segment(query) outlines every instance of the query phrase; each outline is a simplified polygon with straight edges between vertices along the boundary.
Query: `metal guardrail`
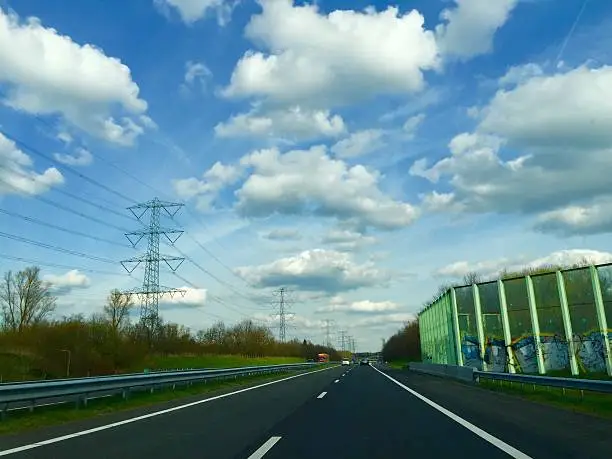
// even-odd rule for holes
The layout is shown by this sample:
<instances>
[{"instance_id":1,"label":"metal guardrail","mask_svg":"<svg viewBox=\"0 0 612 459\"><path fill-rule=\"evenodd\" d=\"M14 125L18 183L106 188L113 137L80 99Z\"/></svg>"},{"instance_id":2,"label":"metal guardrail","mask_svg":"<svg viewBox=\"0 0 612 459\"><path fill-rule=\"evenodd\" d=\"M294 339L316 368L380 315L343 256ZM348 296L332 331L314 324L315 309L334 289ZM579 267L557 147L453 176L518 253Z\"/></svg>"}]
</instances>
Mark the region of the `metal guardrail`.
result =
<instances>
[{"instance_id":1,"label":"metal guardrail","mask_svg":"<svg viewBox=\"0 0 612 459\"><path fill-rule=\"evenodd\" d=\"M553 387L585 391L605 393L612 393L612 380L596 380L543 376L481 371L471 367L441 364L436 364L420 362L407 365L410 370L431 375L461 380L467 382L480 382L480 379L515 382L524 384Z\"/></svg>"},{"instance_id":2,"label":"metal guardrail","mask_svg":"<svg viewBox=\"0 0 612 459\"><path fill-rule=\"evenodd\" d=\"M62 398L68 400L73 398L78 404L86 404L90 394L103 392L113 394L121 393L123 398L127 398L131 389L153 389L168 386L172 386L216 379L274 373L291 370L296 370L314 367L318 363L289 364L218 369L208 369L144 373L91 377L9 383L0 384L0 410L4 416L11 403L20 402L30 402L32 410L38 401L43 400Z\"/></svg>"},{"instance_id":3,"label":"metal guardrail","mask_svg":"<svg viewBox=\"0 0 612 459\"><path fill-rule=\"evenodd\" d=\"M479 382L480 379L487 379L491 380L515 382L527 384L586 391L606 393L612 393L612 381L604 380L595 380L571 378L530 375L493 372L487 372L475 370L474 373L475 382Z\"/></svg>"}]
</instances>

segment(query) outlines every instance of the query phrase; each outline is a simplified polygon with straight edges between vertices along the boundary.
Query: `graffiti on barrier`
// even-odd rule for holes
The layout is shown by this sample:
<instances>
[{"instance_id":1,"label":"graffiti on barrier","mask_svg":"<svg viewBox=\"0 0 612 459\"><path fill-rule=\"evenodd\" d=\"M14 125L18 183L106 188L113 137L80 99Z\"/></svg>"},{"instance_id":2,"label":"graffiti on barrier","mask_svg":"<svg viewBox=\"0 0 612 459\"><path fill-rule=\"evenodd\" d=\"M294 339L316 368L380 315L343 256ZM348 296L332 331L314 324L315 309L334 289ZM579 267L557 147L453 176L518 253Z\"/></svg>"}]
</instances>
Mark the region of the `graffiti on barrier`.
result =
<instances>
[{"instance_id":1,"label":"graffiti on barrier","mask_svg":"<svg viewBox=\"0 0 612 459\"><path fill-rule=\"evenodd\" d=\"M510 346L506 346L504 340L498 337L487 337L484 356L481 356L478 338L472 335L464 334L461 341L461 349L465 366L469 366L479 369L483 369L483 361L489 371L502 372L507 372L510 366L514 367L517 372L530 373L538 373L537 352L541 352L544 366L546 372L570 369L569 356L572 348L581 372L597 373L606 371L606 359L605 334L598 330L592 330L584 334L574 334L571 344L562 336L554 334L541 334L538 346L533 335L524 335L514 340ZM612 330L607 330L608 339L612 342Z\"/></svg>"}]
</instances>

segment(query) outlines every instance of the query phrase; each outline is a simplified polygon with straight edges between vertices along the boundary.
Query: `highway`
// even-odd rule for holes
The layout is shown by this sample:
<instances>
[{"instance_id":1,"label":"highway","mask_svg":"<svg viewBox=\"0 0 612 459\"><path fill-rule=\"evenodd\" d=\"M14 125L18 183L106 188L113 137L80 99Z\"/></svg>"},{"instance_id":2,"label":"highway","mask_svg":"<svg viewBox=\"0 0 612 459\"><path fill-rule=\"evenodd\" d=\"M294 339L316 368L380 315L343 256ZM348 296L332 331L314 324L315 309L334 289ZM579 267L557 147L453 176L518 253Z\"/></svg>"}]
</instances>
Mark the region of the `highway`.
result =
<instances>
[{"instance_id":1,"label":"highway","mask_svg":"<svg viewBox=\"0 0 612 459\"><path fill-rule=\"evenodd\" d=\"M612 421L525 401L505 395L433 377L380 367L358 366L330 368L302 375L289 376L278 382L255 385L240 391L228 391L105 416L17 435L0 437L0 455L15 458L39 458L94 459L123 457L137 459L166 458L262 459L340 458L367 459L463 457L558 459L566 458L601 459L610 457Z\"/></svg>"}]
</instances>

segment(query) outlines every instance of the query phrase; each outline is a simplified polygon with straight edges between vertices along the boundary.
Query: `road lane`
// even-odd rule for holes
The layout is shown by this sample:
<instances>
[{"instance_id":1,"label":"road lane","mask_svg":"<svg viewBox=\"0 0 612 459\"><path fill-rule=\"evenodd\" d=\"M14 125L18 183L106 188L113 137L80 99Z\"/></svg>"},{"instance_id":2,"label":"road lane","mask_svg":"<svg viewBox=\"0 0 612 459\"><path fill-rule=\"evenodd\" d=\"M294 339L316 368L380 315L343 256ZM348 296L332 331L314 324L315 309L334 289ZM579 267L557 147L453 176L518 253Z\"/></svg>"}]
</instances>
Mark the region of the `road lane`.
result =
<instances>
[{"instance_id":1,"label":"road lane","mask_svg":"<svg viewBox=\"0 0 612 459\"><path fill-rule=\"evenodd\" d=\"M246 458L273 436L282 438L266 454L264 459L310 459L314 458L355 459L429 458L448 457L483 457L489 459L508 459L508 455L473 433L403 390L370 367L357 367L341 379L340 383L329 385L326 396L321 401L314 398L265 434L239 457Z\"/></svg>"},{"instance_id":2,"label":"road lane","mask_svg":"<svg viewBox=\"0 0 612 459\"><path fill-rule=\"evenodd\" d=\"M442 378L401 370L385 369L380 367L389 375L426 397L499 438L537 459L601 459L610 457L612 449L612 420L604 418L572 411L542 403L536 403L507 394L495 392Z\"/></svg>"},{"instance_id":3,"label":"road lane","mask_svg":"<svg viewBox=\"0 0 612 459\"><path fill-rule=\"evenodd\" d=\"M308 401L315 398L346 370L339 367L315 372L201 404L144 419L20 452L7 456L16 459L24 458L101 459L111 458L150 459L154 457L167 457L172 459L209 457L217 459L234 458L243 451L245 447ZM47 439L44 433L39 432L15 437L6 441L0 437L0 449L5 450L9 444L13 447ZM72 432L81 431L78 423L71 427Z\"/></svg>"},{"instance_id":4,"label":"road lane","mask_svg":"<svg viewBox=\"0 0 612 459\"><path fill-rule=\"evenodd\" d=\"M237 459L343 459L370 459L462 457L557 459L601 459L610 457L612 422L526 401L438 378L385 369L393 380L366 365L348 368L341 367L284 381L102 431L10 455L15 458L86 458L91 459L126 457L137 459L150 457ZM39 432L36 439L19 437L21 444L47 438ZM0 437L0 448L5 450L4 439Z\"/></svg>"}]
</instances>

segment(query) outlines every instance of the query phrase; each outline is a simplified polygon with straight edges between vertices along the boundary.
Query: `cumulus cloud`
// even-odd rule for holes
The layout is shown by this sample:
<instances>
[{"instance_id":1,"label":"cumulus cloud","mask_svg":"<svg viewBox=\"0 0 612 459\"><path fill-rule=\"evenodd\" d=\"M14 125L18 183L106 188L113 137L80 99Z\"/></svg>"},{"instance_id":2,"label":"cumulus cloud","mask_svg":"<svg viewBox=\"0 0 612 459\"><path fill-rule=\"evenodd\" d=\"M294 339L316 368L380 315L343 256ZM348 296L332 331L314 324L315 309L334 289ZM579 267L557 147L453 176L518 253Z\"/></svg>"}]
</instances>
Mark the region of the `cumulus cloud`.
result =
<instances>
[{"instance_id":1,"label":"cumulus cloud","mask_svg":"<svg viewBox=\"0 0 612 459\"><path fill-rule=\"evenodd\" d=\"M53 167L47 169L41 173L37 173L33 168L33 162L31 158L17 147L15 143L0 133L0 195L12 194L35 195L45 193L53 187L64 184L64 178L60 171Z\"/></svg>"},{"instance_id":2,"label":"cumulus cloud","mask_svg":"<svg viewBox=\"0 0 612 459\"><path fill-rule=\"evenodd\" d=\"M331 245L335 250L342 251L355 251L367 245L370 245L376 242L376 238L371 236L367 236L360 233L348 230L335 229L328 232L320 241L324 244Z\"/></svg>"},{"instance_id":3,"label":"cumulus cloud","mask_svg":"<svg viewBox=\"0 0 612 459\"><path fill-rule=\"evenodd\" d=\"M455 5L451 8L444 9L441 14L442 23L436 27L436 35L441 50L445 55L458 58L462 60L466 60L475 56L491 52L493 48L493 39L495 34L508 20L512 11L518 4L520 0L454 0Z\"/></svg>"},{"instance_id":4,"label":"cumulus cloud","mask_svg":"<svg viewBox=\"0 0 612 459\"><path fill-rule=\"evenodd\" d=\"M262 235L266 239L277 241L293 241L298 240L302 237L300 233L297 229L282 228L271 230Z\"/></svg>"},{"instance_id":5,"label":"cumulus cloud","mask_svg":"<svg viewBox=\"0 0 612 459\"><path fill-rule=\"evenodd\" d=\"M419 114L409 118L403 125L403 129L405 133L410 140L416 136L416 132L425 119L426 115L424 114Z\"/></svg>"},{"instance_id":6,"label":"cumulus cloud","mask_svg":"<svg viewBox=\"0 0 612 459\"><path fill-rule=\"evenodd\" d=\"M90 165L93 161L93 157L91 153L86 149L81 147L75 149L74 154L54 153L54 158L61 163L72 166L83 166Z\"/></svg>"},{"instance_id":7,"label":"cumulus cloud","mask_svg":"<svg viewBox=\"0 0 612 459\"><path fill-rule=\"evenodd\" d=\"M361 165L349 166L345 162L330 157L325 146L318 145L306 150L292 150L283 154L276 148L255 151L245 156L234 166L214 165L220 170L232 170L222 180L209 177L212 169L204 174L204 180L189 178L174 181L175 191L184 199L202 199L207 203L214 201L215 196L225 185L235 183L239 177L246 175L246 179L235 192L236 200L235 207L242 216L253 218L264 218L275 214L288 215L314 215L334 218L353 228L362 232L369 228L392 230L405 227L413 223L418 216L418 210L410 204L395 200L379 189L380 174Z\"/></svg>"},{"instance_id":8,"label":"cumulus cloud","mask_svg":"<svg viewBox=\"0 0 612 459\"><path fill-rule=\"evenodd\" d=\"M139 97L139 86L132 80L130 69L118 59L106 56L102 50L90 44L81 45L52 28L44 27L36 17L22 21L14 14L7 14L0 7L0 80L7 88L4 103L12 108L29 113L46 115L58 114L74 125L95 136L120 145L131 145L149 124L146 117L147 103Z\"/></svg>"},{"instance_id":9,"label":"cumulus cloud","mask_svg":"<svg viewBox=\"0 0 612 459\"><path fill-rule=\"evenodd\" d=\"M400 307L397 303L390 301L381 301L377 302L375 301L365 300L350 302L338 297L333 297L328 305L318 308L316 312L342 312L360 314L378 314L396 310Z\"/></svg>"},{"instance_id":10,"label":"cumulus cloud","mask_svg":"<svg viewBox=\"0 0 612 459\"><path fill-rule=\"evenodd\" d=\"M191 199L196 198L198 206L201 210L209 210L220 190L229 185L236 183L241 176L242 172L240 168L232 165L225 165L220 162L216 162L211 168L204 173L201 179L193 177L185 179L177 179L172 182L176 194L183 199Z\"/></svg>"},{"instance_id":11,"label":"cumulus cloud","mask_svg":"<svg viewBox=\"0 0 612 459\"><path fill-rule=\"evenodd\" d=\"M252 217L265 217L276 213L287 215L312 214L335 218L362 230L368 227L390 230L410 225L418 216L418 210L409 204L393 200L379 189L378 183L381 177L378 172L369 170L361 165L349 166L342 161L330 158L324 146L315 146L308 150L292 150L282 155L277 149L259 150L242 159L241 163L252 168L252 173L237 192L237 209L242 215Z\"/></svg>"},{"instance_id":12,"label":"cumulus cloud","mask_svg":"<svg viewBox=\"0 0 612 459\"><path fill-rule=\"evenodd\" d=\"M284 286L293 287L300 290L333 293L354 290L365 287L383 284L389 280L387 274L376 268L372 263L356 264L348 254L339 252L319 249L305 251L293 257L282 258L267 264L237 268L235 272L251 284L262 288Z\"/></svg>"},{"instance_id":13,"label":"cumulus cloud","mask_svg":"<svg viewBox=\"0 0 612 459\"><path fill-rule=\"evenodd\" d=\"M200 62L188 61L185 65L185 70L184 81L180 87L183 94L187 94L192 90L197 88L204 92L207 88L208 82L213 76L211 71L205 64Z\"/></svg>"},{"instance_id":14,"label":"cumulus cloud","mask_svg":"<svg viewBox=\"0 0 612 459\"><path fill-rule=\"evenodd\" d=\"M516 86L524 83L535 77L542 76L544 75L544 70L540 65L533 63L528 63L524 65L514 66L509 69L505 75L498 80L498 85L501 87L507 87Z\"/></svg>"},{"instance_id":15,"label":"cumulus cloud","mask_svg":"<svg viewBox=\"0 0 612 459\"><path fill-rule=\"evenodd\" d=\"M50 284L51 288L56 295L64 295L69 293L75 289L82 289L90 287L90 279L84 274L76 270L72 270L60 275L48 274L43 276L43 281L44 281Z\"/></svg>"},{"instance_id":16,"label":"cumulus cloud","mask_svg":"<svg viewBox=\"0 0 612 459\"><path fill-rule=\"evenodd\" d=\"M381 314L363 318L352 323L352 326L358 328L397 328L397 326L416 320L417 316L413 313L405 313L398 312L394 313Z\"/></svg>"},{"instance_id":17,"label":"cumulus cloud","mask_svg":"<svg viewBox=\"0 0 612 459\"><path fill-rule=\"evenodd\" d=\"M296 5L290 0L258 0L263 12L252 17L245 31L246 37L270 53L249 51L241 58L233 72L229 86L222 92L229 97L260 97L289 104L327 106L338 103L354 102L355 98L365 98L382 93L395 94L410 93L422 89L424 84L423 71L436 68L438 64L437 48L434 34L424 29L424 17L416 11L400 14L398 8L390 7L380 13L370 8L363 12L348 10L336 10L326 15L320 12L316 5Z\"/></svg>"},{"instance_id":18,"label":"cumulus cloud","mask_svg":"<svg viewBox=\"0 0 612 459\"><path fill-rule=\"evenodd\" d=\"M433 275L441 277L458 278L463 278L466 274L475 272L485 277L493 277L500 274L503 270L516 271L526 268L536 268L549 265L554 265L569 266L587 260L594 264L600 264L612 262L612 253L585 249L572 249L570 250L562 250L554 252L546 256L530 260L524 257L505 258L475 262L461 261L454 262L435 271Z\"/></svg>"},{"instance_id":19,"label":"cumulus cloud","mask_svg":"<svg viewBox=\"0 0 612 459\"><path fill-rule=\"evenodd\" d=\"M612 166L612 132L609 128L612 112L612 67L589 68L583 65L575 69L550 75L537 75L521 82L509 89L501 88L487 105L479 111L479 124L475 132L458 134L449 145L451 155L428 167L426 159L416 160L409 173L423 177L435 184L447 177L453 190L444 193L444 202L455 210L475 212L495 212L537 214L536 227L541 230L570 234L585 234L612 230L611 221L606 215L607 205L612 199L608 172ZM435 199L430 195L425 199L436 200L438 211L443 209L440 193Z\"/></svg>"},{"instance_id":20,"label":"cumulus cloud","mask_svg":"<svg viewBox=\"0 0 612 459\"><path fill-rule=\"evenodd\" d=\"M184 291L184 295L177 293L171 296L166 294L160 302L166 305L170 305L179 307L182 306L200 306L206 304L207 294L207 289L197 289L185 286L179 288Z\"/></svg>"},{"instance_id":21,"label":"cumulus cloud","mask_svg":"<svg viewBox=\"0 0 612 459\"><path fill-rule=\"evenodd\" d=\"M365 130L359 131L350 134L350 136L341 140L332 146L331 150L338 158L352 158L366 155L371 153L384 147L385 143L383 139L384 131L379 129L369 129Z\"/></svg>"},{"instance_id":22,"label":"cumulus cloud","mask_svg":"<svg viewBox=\"0 0 612 459\"><path fill-rule=\"evenodd\" d=\"M439 68L440 63L434 33L424 29L424 18L419 12L413 11L402 14L394 6L380 12L369 6L365 11L335 10L327 14L321 12L316 4L297 5L293 0L257 0L262 9L261 13L252 16L245 30L245 35L257 49L248 50L237 63L232 73L229 84L219 92L222 96L232 99L248 99L256 101L258 107L256 111L234 116L227 122L219 125L220 132L235 132L257 136L273 134L280 138L295 136L293 125L301 132L308 127L309 138L315 135L337 136L344 133L344 126L338 115L331 116L329 112L332 108L353 103L380 95L412 94L421 91L425 86L423 72ZM296 110L303 114L296 123L288 121L296 115L287 109Z\"/></svg>"},{"instance_id":23,"label":"cumulus cloud","mask_svg":"<svg viewBox=\"0 0 612 459\"><path fill-rule=\"evenodd\" d=\"M337 115L333 115L327 110L304 110L297 106L290 108L262 111L258 109L254 109L250 112L233 116L226 122L219 123L215 127L215 134L220 137L257 137L262 138L266 137L294 141L301 141L314 140L322 138L335 138L347 131L343 119Z\"/></svg>"},{"instance_id":24,"label":"cumulus cloud","mask_svg":"<svg viewBox=\"0 0 612 459\"><path fill-rule=\"evenodd\" d=\"M233 10L240 0L153 0L153 3L162 14L169 16L171 11L176 11L184 23L190 25L204 18L210 12L215 13L219 25L223 26L227 24L231 18Z\"/></svg>"}]
</instances>

